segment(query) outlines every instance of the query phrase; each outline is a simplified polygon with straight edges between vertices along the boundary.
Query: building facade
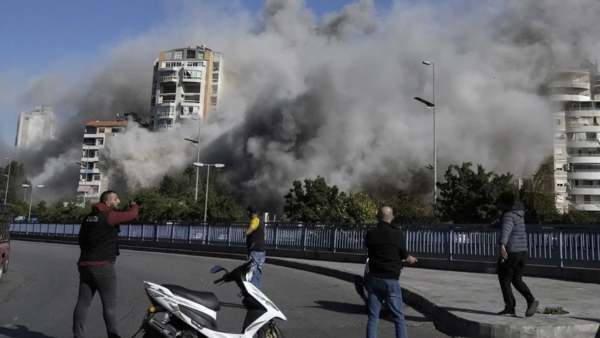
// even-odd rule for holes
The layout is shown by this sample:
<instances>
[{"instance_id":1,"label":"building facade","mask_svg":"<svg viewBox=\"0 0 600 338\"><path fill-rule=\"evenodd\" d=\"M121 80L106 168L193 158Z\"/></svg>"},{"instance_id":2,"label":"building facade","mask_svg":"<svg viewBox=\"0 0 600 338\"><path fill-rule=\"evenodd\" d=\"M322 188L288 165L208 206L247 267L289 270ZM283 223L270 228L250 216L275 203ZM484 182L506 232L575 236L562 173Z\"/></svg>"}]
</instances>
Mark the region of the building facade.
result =
<instances>
[{"instance_id":1,"label":"building facade","mask_svg":"<svg viewBox=\"0 0 600 338\"><path fill-rule=\"evenodd\" d=\"M222 80L223 58L222 53L214 52L202 44L201 46L181 48L159 53L159 58L155 61L152 88L150 130L165 130L192 123L191 119L205 118L210 114L216 112L218 103L219 94L222 90Z\"/></svg>"},{"instance_id":2,"label":"building facade","mask_svg":"<svg viewBox=\"0 0 600 338\"><path fill-rule=\"evenodd\" d=\"M86 124L83 141L82 154L80 165L79 185L77 191L78 201L84 201L98 202L101 193L109 188L110 183L106 177L101 173L99 165L100 159L99 153L109 139L119 133L123 132L128 125L127 121L91 121Z\"/></svg>"},{"instance_id":3,"label":"building facade","mask_svg":"<svg viewBox=\"0 0 600 338\"><path fill-rule=\"evenodd\" d=\"M37 106L35 110L27 112L21 112L19 115L15 145L17 150L26 149L39 144L45 141L54 139L55 135L55 113L52 107L42 106Z\"/></svg>"},{"instance_id":4,"label":"building facade","mask_svg":"<svg viewBox=\"0 0 600 338\"><path fill-rule=\"evenodd\" d=\"M547 83L548 93L553 106L554 132L554 190L557 197L556 205L558 212L566 212L571 208L590 211L600 211L600 94L600 78L597 73L597 66L587 61L578 68L560 69L554 70Z\"/></svg>"}]
</instances>

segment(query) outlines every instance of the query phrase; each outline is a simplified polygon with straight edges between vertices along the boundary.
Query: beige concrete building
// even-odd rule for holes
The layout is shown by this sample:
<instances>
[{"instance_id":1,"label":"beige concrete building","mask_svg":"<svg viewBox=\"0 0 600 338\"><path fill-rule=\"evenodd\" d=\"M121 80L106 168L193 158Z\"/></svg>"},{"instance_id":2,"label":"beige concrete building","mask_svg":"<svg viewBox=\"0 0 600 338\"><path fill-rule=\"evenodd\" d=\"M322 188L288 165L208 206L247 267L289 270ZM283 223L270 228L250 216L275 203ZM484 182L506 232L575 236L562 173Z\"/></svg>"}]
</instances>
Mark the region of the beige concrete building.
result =
<instances>
[{"instance_id":1,"label":"beige concrete building","mask_svg":"<svg viewBox=\"0 0 600 338\"><path fill-rule=\"evenodd\" d=\"M190 119L204 118L217 111L219 94L222 90L222 80L223 58L221 53L215 52L203 45L194 47L185 47L159 53L159 56L155 63L152 89L150 130L166 130L190 123Z\"/></svg>"}]
</instances>

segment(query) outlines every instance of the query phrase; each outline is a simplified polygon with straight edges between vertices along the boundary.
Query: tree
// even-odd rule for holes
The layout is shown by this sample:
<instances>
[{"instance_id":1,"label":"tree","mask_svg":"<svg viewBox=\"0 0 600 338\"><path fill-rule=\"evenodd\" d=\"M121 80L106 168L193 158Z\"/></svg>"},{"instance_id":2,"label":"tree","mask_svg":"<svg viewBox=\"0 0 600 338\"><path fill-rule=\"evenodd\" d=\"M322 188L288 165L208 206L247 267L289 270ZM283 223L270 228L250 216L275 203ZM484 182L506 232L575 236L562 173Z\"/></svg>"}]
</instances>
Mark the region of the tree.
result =
<instances>
[{"instance_id":1,"label":"tree","mask_svg":"<svg viewBox=\"0 0 600 338\"><path fill-rule=\"evenodd\" d=\"M298 181L293 181L293 187L285 197L284 216L291 221L334 223L370 223L375 222L378 206L377 201L367 194L363 193L350 193L340 192L337 186L329 186L323 177L318 176L315 180L305 178L303 187L302 182Z\"/></svg>"},{"instance_id":2,"label":"tree","mask_svg":"<svg viewBox=\"0 0 600 338\"><path fill-rule=\"evenodd\" d=\"M538 224L555 222L560 216L556 208L556 196L552 190L554 173L553 163L548 161L541 164L537 171L533 175L531 186L524 185L519 192L519 197L525 211L525 219L527 223L531 223Z\"/></svg>"},{"instance_id":3,"label":"tree","mask_svg":"<svg viewBox=\"0 0 600 338\"><path fill-rule=\"evenodd\" d=\"M501 207L498 203L498 199L501 193L516 189L510 182L513 176L509 173L500 176L491 172L486 172L482 166L478 164L476 173L471 169L472 163L468 162L461 165L463 166L454 165L449 167L444 176L446 182L442 183L438 182L437 185L440 191L440 196L438 200L438 206L443 221L452 221L455 223L488 223L499 216L502 212Z\"/></svg>"},{"instance_id":4,"label":"tree","mask_svg":"<svg viewBox=\"0 0 600 338\"><path fill-rule=\"evenodd\" d=\"M395 222L409 223L412 222L428 222L433 220L433 210L431 206L423 202L422 196L417 194L401 191L397 194L389 198L382 199L379 203L379 207L390 206L394 212Z\"/></svg>"}]
</instances>

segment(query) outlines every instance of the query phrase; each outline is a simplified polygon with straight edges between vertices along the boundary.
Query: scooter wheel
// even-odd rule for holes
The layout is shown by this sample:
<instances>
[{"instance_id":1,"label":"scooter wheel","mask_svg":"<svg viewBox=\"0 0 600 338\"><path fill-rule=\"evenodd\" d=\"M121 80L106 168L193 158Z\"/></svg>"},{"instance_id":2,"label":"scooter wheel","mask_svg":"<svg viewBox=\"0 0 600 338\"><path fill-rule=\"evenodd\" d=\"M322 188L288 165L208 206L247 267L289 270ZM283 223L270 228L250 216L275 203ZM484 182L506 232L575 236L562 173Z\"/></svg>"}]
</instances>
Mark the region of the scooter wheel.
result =
<instances>
[{"instance_id":1,"label":"scooter wheel","mask_svg":"<svg viewBox=\"0 0 600 338\"><path fill-rule=\"evenodd\" d=\"M275 323L271 323L262 327L253 337L254 338L284 338L284 336L281 330L277 327Z\"/></svg>"}]
</instances>

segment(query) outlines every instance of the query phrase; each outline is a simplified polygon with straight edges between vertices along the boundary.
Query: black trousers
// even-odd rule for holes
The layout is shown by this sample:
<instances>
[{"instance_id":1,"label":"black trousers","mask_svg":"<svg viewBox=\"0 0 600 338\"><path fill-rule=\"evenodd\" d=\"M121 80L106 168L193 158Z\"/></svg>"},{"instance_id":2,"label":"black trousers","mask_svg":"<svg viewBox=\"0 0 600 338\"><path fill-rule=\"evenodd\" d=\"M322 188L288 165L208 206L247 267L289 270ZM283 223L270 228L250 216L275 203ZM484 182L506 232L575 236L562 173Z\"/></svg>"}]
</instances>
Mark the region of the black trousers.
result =
<instances>
[{"instance_id":1,"label":"black trousers","mask_svg":"<svg viewBox=\"0 0 600 338\"><path fill-rule=\"evenodd\" d=\"M501 257L498 262L498 277L504 300L506 310L514 312L515 310L516 302L512 291L511 284L515 287L520 294L525 298L528 304L534 301L535 299L528 287L522 280L522 271L526 264L527 252L520 252L518 253L508 253L508 257L503 263Z\"/></svg>"},{"instance_id":2,"label":"black trousers","mask_svg":"<svg viewBox=\"0 0 600 338\"><path fill-rule=\"evenodd\" d=\"M90 267L79 267L80 281L78 300L75 309L73 317L73 332L75 338L84 338L84 328L89 307L96 292L98 292L101 298L103 309L103 315L107 330L108 338L118 338L116 314L117 282L116 275L113 263L108 263L103 265Z\"/></svg>"}]
</instances>

